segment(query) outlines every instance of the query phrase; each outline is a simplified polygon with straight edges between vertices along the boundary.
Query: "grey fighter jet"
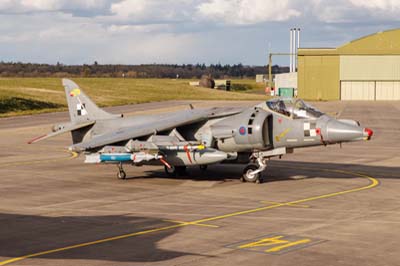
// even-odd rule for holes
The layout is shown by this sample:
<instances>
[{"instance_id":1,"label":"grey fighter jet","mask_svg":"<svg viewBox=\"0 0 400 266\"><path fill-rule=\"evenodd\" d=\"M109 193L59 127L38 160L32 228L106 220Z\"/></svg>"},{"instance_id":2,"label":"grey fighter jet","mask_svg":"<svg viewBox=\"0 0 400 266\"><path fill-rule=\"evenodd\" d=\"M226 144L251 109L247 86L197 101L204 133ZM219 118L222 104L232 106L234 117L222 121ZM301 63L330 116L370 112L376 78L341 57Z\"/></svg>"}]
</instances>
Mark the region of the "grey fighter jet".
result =
<instances>
[{"instance_id":1,"label":"grey fighter jet","mask_svg":"<svg viewBox=\"0 0 400 266\"><path fill-rule=\"evenodd\" d=\"M127 117L108 113L97 107L81 89L71 80L63 79L71 121L53 127L53 132L30 141L32 143L67 132L71 132L73 145L69 149L74 152L86 154L85 163L106 163L118 165L118 178L125 179L126 175L123 166L128 164L133 166L150 165L164 165L167 175L182 175L187 166L198 166L202 169L206 169L207 165L219 163L234 163L247 164L244 168L242 181L261 183L261 173L266 169L268 160L272 157L285 155L297 148L363 140L370 140L373 134L372 130L361 127L359 121L336 119L318 110L299 99L273 99L249 108L221 108L195 109L191 106L187 110L162 114Z\"/></svg>"}]
</instances>

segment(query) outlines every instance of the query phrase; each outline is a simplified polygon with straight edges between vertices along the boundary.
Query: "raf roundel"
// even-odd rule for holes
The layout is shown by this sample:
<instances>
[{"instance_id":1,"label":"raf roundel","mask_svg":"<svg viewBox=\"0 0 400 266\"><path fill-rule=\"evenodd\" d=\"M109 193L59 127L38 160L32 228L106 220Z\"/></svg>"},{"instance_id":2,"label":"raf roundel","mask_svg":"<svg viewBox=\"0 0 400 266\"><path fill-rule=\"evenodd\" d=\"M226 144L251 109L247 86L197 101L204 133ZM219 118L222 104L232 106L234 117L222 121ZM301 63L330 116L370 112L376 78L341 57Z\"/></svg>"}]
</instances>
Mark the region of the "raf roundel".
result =
<instances>
[{"instance_id":1,"label":"raf roundel","mask_svg":"<svg viewBox=\"0 0 400 266\"><path fill-rule=\"evenodd\" d=\"M246 128L243 126L242 125L239 129L239 134L241 135L245 135L246 133Z\"/></svg>"}]
</instances>

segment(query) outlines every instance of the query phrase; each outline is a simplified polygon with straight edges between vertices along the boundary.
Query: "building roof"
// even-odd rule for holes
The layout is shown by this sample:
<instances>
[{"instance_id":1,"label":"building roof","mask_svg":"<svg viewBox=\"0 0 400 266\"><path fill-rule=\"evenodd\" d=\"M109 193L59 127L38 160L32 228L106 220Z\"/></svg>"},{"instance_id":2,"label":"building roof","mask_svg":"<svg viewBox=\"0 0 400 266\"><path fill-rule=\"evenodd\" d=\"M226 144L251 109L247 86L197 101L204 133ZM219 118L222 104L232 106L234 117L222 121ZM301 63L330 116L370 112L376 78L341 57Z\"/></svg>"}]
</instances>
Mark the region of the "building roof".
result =
<instances>
[{"instance_id":1,"label":"building roof","mask_svg":"<svg viewBox=\"0 0 400 266\"><path fill-rule=\"evenodd\" d=\"M343 45L336 48L301 48L297 51L300 56L305 55L400 55L400 28L379 32L356 39Z\"/></svg>"}]
</instances>

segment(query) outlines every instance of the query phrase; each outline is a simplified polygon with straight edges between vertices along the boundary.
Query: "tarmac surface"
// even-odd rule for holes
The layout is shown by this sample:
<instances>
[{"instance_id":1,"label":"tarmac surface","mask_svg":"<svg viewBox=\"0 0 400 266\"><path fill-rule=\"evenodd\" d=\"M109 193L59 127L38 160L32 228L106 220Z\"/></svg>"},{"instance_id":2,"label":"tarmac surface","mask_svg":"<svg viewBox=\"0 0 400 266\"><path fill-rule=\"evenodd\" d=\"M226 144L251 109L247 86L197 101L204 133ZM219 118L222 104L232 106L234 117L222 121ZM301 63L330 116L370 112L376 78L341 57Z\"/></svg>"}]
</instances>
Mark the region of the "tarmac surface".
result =
<instances>
[{"instance_id":1,"label":"tarmac surface","mask_svg":"<svg viewBox=\"0 0 400 266\"><path fill-rule=\"evenodd\" d=\"M25 144L29 139L47 133L55 122L69 121L67 112L0 119L0 265L239 265L400 265L400 102L323 102L314 104L327 113L338 112L338 117L359 120L361 124L374 130L373 141L330 146L301 149L280 159L271 159L268 170L262 174L266 182L262 184L241 183L239 179L244 166L216 165L203 172L196 168L189 169L187 178L167 178L162 167L125 167L128 180L117 180L117 167L110 165L85 165L82 158L65 151L71 142L69 134L31 145ZM165 102L110 108L111 112L131 114L153 113L188 108L188 102L182 101ZM194 107L213 106L252 106L251 102L208 102L196 101Z\"/></svg>"}]
</instances>

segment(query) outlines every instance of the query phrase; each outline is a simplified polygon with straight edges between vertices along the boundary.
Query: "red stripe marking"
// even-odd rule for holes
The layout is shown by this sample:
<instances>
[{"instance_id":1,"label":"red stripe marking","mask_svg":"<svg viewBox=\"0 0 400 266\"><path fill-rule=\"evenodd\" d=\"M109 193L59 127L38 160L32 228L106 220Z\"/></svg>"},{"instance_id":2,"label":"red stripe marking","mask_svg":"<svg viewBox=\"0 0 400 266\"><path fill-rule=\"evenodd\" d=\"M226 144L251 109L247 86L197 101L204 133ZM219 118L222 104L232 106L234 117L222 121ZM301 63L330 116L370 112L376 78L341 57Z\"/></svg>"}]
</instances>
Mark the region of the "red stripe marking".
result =
<instances>
[{"instance_id":1,"label":"red stripe marking","mask_svg":"<svg viewBox=\"0 0 400 266\"><path fill-rule=\"evenodd\" d=\"M186 153L190 163L192 163L192 162L189 149L188 148L186 144L184 147L184 150Z\"/></svg>"},{"instance_id":2,"label":"red stripe marking","mask_svg":"<svg viewBox=\"0 0 400 266\"><path fill-rule=\"evenodd\" d=\"M27 144L31 144L36 141L48 135L42 135L40 136L35 138L30 140L30 141L27 142Z\"/></svg>"}]
</instances>

